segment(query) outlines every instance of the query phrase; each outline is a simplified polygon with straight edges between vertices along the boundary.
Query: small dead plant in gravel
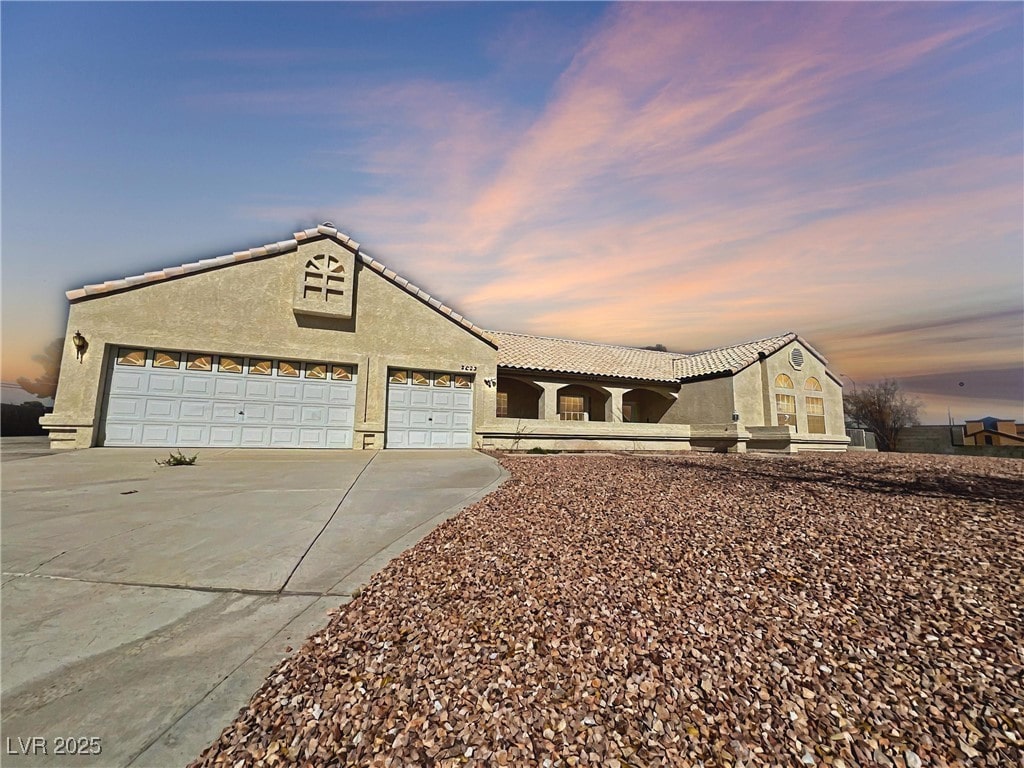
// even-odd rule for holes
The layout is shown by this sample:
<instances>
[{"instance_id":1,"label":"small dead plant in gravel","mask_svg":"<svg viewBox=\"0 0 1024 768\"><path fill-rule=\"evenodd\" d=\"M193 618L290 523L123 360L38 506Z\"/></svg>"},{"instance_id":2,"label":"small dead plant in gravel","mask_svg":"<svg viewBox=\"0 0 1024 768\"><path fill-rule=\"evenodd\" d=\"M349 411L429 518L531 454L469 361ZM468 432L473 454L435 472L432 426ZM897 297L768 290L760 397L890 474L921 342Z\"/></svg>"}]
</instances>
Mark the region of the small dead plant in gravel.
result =
<instances>
[{"instance_id":1,"label":"small dead plant in gravel","mask_svg":"<svg viewBox=\"0 0 1024 768\"><path fill-rule=\"evenodd\" d=\"M170 453L168 459L164 460L155 460L155 463L160 466L191 466L195 464L198 458L198 453L191 456L186 456L180 451L176 453Z\"/></svg>"}]
</instances>

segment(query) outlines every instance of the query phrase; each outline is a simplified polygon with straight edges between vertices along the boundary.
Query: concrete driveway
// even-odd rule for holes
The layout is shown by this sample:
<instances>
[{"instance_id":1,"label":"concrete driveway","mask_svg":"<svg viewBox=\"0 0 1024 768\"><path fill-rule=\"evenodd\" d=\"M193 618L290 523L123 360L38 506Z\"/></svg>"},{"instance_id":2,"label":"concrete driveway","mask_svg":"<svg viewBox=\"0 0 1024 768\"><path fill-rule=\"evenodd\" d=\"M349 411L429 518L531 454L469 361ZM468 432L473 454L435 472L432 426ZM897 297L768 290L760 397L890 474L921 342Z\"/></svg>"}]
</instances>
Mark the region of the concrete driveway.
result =
<instances>
[{"instance_id":1,"label":"concrete driveway","mask_svg":"<svg viewBox=\"0 0 1024 768\"><path fill-rule=\"evenodd\" d=\"M483 496L502 482L503 472L492 458L470 451L403 452L202 450L195 467L157 467L153 459L167 457L166 449L96 449L30 457L20 450L2 463L2 729L0 745L2 765L147 766L158 768L185 764L218 735L276 664L328 619L328 611L341 605L380 568L466 504ZM98 738L100 754L55 756L58 740L69 738L93 753Z\"/></svg>"}]
</instances>

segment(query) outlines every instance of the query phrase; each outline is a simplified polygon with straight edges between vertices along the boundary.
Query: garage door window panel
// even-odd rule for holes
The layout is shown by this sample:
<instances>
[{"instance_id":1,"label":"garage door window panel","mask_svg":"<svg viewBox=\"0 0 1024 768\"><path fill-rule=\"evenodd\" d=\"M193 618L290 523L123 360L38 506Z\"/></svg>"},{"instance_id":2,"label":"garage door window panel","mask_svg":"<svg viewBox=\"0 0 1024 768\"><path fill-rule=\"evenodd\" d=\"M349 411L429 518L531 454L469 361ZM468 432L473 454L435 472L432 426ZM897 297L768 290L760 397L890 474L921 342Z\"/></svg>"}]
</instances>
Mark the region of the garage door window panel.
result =
<instances>
[{"instance_id":1,"label":"garage door window panel","mask_svg":"<svg viewBox=\"0 0 1024 768\"><path fill-rule=\"evenodd\" d=\"M412 384L415 386L430 386L430 378L429 374L424 372L414 371L412 374Z\"/></svg>"},{"instance_id":2,"label":"garage door window panel","mask_svg":"<svg viewBox=\"0 0 1024 768\"><path fill-rule=\"evenodd\" d=\"M272 373L273 365L271 360L250 360L249 367L249 373L254 375L263 376L270 376Z\"/></svg>"},{"instance_id":3,"label":"garage door window panel","mask_svg":"<svg viewBox=\"0 0 1024 768\"><path fill-rule=\"evenodd\" d=\"M205 354L188 354L187 359L186 367L188 370L203 371L212 371L212 356Z\"/></svg>"},{"instance_id":4,"label":"garage door window panel","mask_svg":"<svg viewBox=\"0 0 1024 768\"><path fill-rule=\"evenodd\" d=\"M305 370L305 378L310 379L323 380L327 378L327 370L326 365L318 363L307 363Z\"/></svg>"},{"instance_id":5,"label":"garage door window panel","mask_svg":"<svg viewBox=\"0 0 1024 768\"><path fill-rule=\"evenodd\" d=\"M408 380L408 372L403 370L398 370L390 372L389 383L396 384L406 384Z\"/></svg>"},{"instance_id":6,"label":"garage door window panel","mask_svg":"<svg viewBox=\"0 0 1024 768\"><path fill-rule=\"evenodd\" d=\"M170 352L156 351L154 357L153 367L157 368L172 369L179 369L181 361L181 354L176 352Z\"/></svg>"},{"instance_id":7,"label":"garage door window panel","mask_svg":"<svg viewBox=\"0 0 1024 768\"><path fill-rule=\"evenodd\" d=\"M351 366L343 365L332 366L332 379L336 381L351 381L353 377L353 370Z\"/></svg>"},{"instance_id":8,"label":"garage door window panel","mask_svg":"<svg viewBox=\"0 0 1024 768\"><path fill-rule=\"evenodd\" d=\"M283 377L294 378L299 378L299 364L297 363L286 361L279 361L278 366L278 375Z\"/></svg>"},{"instance_id":9,"label":"garage door window panel","mask_svg":"<svg viewBox=\"0 0 1024 768\"><path fill-rule=\"evenodd\" d=\"M218 367L218 371L224 373L240 374L242 371L242 366L241 359L237 358L221 356L219 359Z\"/></svg>"},{"instance_id":10,"label":"garage door window panel","mask_svg":"<svg viewBox=\"0 0 1024 768\"><path fill-rule=\"evenodd\" d=\"M146 351L134 349L121 349L116 361L117 365L133 367L144 367L146 363Z\"/></svg>"}]
</instances>

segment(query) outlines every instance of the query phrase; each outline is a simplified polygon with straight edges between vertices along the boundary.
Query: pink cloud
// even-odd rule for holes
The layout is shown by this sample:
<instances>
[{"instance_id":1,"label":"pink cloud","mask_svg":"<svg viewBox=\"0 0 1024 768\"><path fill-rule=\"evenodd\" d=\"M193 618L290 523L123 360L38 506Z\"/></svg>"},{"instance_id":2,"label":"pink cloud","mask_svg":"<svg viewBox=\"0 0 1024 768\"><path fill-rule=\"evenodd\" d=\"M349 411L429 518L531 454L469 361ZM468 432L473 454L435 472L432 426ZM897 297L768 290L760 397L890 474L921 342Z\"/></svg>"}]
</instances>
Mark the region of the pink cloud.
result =
<instances>
[{"instance_id":1,"label":"pink cloud","mask_svg":"<svg viewBox=\"0 0 1024 768\"><path fill-rule=\"evenodd\" d=\"M382 193L340 195L338 207L364 230L370 252L489 327L624 343L658 342L686 351L791 330L802 332L857 378L938 371L955 353L966 365L1019 360L1020 328L971 346L919 331L879 337L877 317L937 313L966 302L1019 302L1021 267L1005 244L1021 240L1022 158L984 146L931 147L932 156L913 169L860 175L872 143L887 131L908 130L929 114L901 111L871 98L875 82L931 61L1006 25L1007 11L995 8L945 21L921 22L902 5L794 5L782 21L776 6L627 5L611 7L606 23L575 54L540 112L511 111L496 94L419 81L361 93L359 118L369 127L386 114L384 129L355 148L365 171L387 183ZM858 122L824 129L818 121L852 92ZM835 177L809 182L800 174L827 173Z\"/></svg>"}]
</instances>

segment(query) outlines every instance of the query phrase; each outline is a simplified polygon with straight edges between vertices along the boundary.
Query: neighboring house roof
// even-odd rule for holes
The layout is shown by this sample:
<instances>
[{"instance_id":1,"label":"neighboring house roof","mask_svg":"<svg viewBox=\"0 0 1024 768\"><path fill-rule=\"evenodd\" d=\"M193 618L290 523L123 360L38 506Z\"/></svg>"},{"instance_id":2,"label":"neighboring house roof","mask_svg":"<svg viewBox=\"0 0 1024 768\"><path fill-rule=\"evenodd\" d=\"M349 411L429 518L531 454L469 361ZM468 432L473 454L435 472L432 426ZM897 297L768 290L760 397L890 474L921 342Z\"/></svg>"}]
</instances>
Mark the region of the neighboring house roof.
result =
<instances>
[{"instance_id":1,"label":"neighboring house roof","mask_svg":"<svg viewBox=\"0 0 1024 768\"><path fill-rule=\"evenodd\" d=\"M594 375L650 381L676 382L677 378L673 371L673 360L679 354L654 351L631 347L496 331L486 332L498 346L498 365L505 368L547 371L561 373Z\"/></svg>"},{"instance_id":2,"label":"neighboring house roof","mask_svg":"<svg viewBox=\"0 0 1024 768\"><path fill-rule=\"evenodd\" d=\"M143 274L86 286L79 289L67 291L66 296L71 301L86 299L105 294L143 286L191 274L229 266L237 263L275 256L295 250L300 242L330 236L355 252L364 265L377 272L393 283L490 344L494 344L480 328L465 317L360 250L360 244L338 230L328 222L317 227L294 233L293 239L265 245L219 257L202 260Z\"/></svg>"},{"instance_id":3,"label":"neighboring house roof","mask_svg":"<svg viewBox=\"0 0 1024 768\"><path fill-rule=\"evenodd\" d=\"M989 416L978 419L967 420L965 423L965 430L968 435L986 431L1001 435L1013 437L1017 435L1018 427L1013 419L1003 419ZM1009 425L1010 431L1001 431L1000 425Z\"/></svg>"}]
</instances>

